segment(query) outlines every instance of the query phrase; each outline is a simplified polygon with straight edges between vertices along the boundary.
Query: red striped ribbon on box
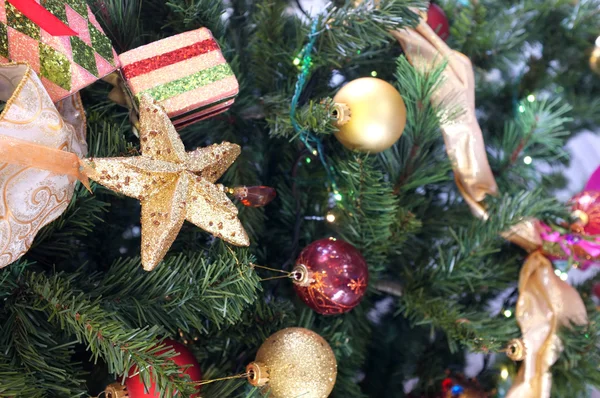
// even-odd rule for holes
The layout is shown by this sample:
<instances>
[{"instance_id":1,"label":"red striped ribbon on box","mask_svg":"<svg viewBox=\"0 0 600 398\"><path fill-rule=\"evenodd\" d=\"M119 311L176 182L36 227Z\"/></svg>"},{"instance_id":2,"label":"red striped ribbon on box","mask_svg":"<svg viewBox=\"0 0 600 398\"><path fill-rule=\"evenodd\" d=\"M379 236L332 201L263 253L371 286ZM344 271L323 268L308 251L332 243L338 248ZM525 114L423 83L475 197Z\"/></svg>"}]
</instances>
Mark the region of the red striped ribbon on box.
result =
<instances>
[{"instance_id":1,"label":"red striped ribbon on box","mask_svg":"<svg viewBox=\"0 0 600 398\"><path fill-rule=\"evenodd\" d=\"M128 80L133 78L178 62L204 54L212 51L219 50L219 46L214 39L209 39L163 54L161 54L123 66L122 71L124 77Z\"/></svg>"},{"instance_id":2,"label":"red striped ribbon on box","mask_svg":"<svg viewBox=\"0 0 600 398\"><path fill-rule=\"evenodd\" d=\"M122 74L133 96L138 97L143 94L148 94L163 106L171 118L185 117L186 121L194 119L205 113L204 111L230 100L237 95L239 88L236 78L223 56L217 43L208 29L203 28L170 37L127 52L119 56L122 67Z\"/></svg>"}]
</instances>

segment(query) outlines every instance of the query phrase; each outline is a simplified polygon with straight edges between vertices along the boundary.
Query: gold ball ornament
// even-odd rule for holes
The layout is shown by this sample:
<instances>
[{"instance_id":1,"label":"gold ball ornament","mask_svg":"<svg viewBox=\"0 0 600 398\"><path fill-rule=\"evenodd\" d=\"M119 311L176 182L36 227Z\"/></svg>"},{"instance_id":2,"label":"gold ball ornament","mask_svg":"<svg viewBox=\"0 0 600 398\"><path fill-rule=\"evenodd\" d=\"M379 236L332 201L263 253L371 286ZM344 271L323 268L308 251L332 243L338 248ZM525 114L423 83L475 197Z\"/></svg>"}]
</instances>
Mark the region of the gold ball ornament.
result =
<instances>
[{"instance_id":1,"label":"gold ball ornament","mask_svg":"<svg viewBox=\"0 0 600 398\"><path fill-rule=\"evenodd\" d=\"M406 122L406 108L400 93L389 83L380 79L369 77L353 80L340 89L333 99L336 106L338 132L334 135L346 148L363 152L375 153L383 151L391 147L402 135Z\"/></svg>"},{"instance_id":2,"label":"gold ball ornament","mask_svg":"<svg viewBox=\"0 0 600 398\"><path fill-rule=\"evenodd\" d=\"M252 385L263 388L270 398L289 398L293 397L312 398L327 398L333 389L336 380L337 370L337 363L333 352L328 343L316 333L304 328L286 328L270 336L259 349L255 361L247 365L248 380Z\"/></svg>"},{"instance_id":3,"label":"gold ball ornament","mask_svg":"<svg viewBox=\"0 0 600 398\"><path fill-rule=\"evenodd\" d=\"M589 60L591 70L595 73L599 75L600 75L600 46L596 45L592 53Z\"/></svg>"}]
</instances>

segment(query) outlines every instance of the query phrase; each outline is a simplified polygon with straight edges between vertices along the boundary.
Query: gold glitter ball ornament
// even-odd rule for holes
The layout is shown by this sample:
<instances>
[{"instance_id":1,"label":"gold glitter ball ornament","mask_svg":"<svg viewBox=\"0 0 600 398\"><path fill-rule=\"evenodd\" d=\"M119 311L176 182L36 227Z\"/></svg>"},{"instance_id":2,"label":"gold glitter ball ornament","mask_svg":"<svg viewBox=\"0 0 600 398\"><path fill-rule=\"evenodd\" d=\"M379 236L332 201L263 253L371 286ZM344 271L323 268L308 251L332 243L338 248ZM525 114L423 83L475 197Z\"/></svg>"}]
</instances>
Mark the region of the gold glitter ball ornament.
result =
<instances>
[{"instance_id":1,"label":"gold glitter ball ornament","mask_svg":"<svg viewBox=\"0 0 600 398\"><path fill-rule=\"evenodd\" d=\"M137 199L141 201L141 253L143 269L152 271L164 257L176 237L185 220L234 245L249 246L249 238L237 216L238 210L223 190L214 184L237 158L241 151L238 145L225 142L187 152L179 136L164 109L145 94L140 101L140 138L142 155L133 157L83 159L84 171L88 177L112 190Z\"/></svg>"},{"instance_id":2,"label":"gold glitter ball ornament","mask_svg":"<svg viewBox=\"0 0 600 398\"><path fill-rule=\"evenodd\" d=\"M286 328L270 336L259 349L255 361L248 365L247 370L249 374L248 380L253 386L263 387L270 398L289 398L293 397L312 398L325 398L329 396L335 384L337 373L337 363L333 352L328 343L316 333L304 328Z\"/></svg>"},{"instance_id":3,"label":"gold glitter ball ornament","mask_svg":"<svg viewBox=\"0 0 600 398\"><path fill-rule=\"evenodd\" d=\"M589 60L591 70L595 73L599 75L600 75L600 46L595 46L594 50L593 50Z\"/></svg>"},{"instance_id":4,"label":"gold glitter ball ornament","mask_svg":"<svg viewBox=\"0 0 600 398\"><path fill-rule=\"evenodd\" d=\"M344 109L343 119L338 110L338 132L334 135L346 148L363 152L375 153L383 151L391 147L402 135L406 122L406 108L400 93L389 83L380 79L369 77L353 80L340 89L333 99L336 104L336 109Z\"/></svg>"}]
</instances>

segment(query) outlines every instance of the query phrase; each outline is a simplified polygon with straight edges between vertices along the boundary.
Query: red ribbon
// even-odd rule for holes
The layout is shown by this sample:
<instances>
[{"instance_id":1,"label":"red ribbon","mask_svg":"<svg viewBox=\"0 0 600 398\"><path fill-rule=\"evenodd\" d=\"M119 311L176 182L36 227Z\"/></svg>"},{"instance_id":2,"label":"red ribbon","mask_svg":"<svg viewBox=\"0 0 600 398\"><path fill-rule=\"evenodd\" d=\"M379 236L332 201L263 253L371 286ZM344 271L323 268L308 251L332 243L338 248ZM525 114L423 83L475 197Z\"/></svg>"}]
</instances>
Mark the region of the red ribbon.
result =
<instances>
[{"instance_id":1,"label":"red ribbon","mask_svg":"<svg viewBox=\"0 0 600 398\"><path fill-rule=\"evenodd\" d=\"M78 36L77 33L37 2L34 0L6 0L23 14L41 28L51 35L56 36Z\"/></svg>"}]
</instances>

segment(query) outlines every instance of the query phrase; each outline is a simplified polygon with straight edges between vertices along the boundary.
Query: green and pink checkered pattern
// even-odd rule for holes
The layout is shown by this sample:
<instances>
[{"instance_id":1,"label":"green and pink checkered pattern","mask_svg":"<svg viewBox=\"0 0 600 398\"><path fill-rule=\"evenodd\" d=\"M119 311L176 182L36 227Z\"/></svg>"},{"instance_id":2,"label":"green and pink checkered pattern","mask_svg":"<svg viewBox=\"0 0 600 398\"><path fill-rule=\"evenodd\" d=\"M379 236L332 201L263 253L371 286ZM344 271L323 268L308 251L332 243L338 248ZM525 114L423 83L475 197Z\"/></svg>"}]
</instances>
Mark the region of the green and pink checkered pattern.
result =
<instances>
[{"instance_id":1,"label":"green and pink checkered pattern","mask_svg":"<svg viewBox=\"0 0 600 398\"><path fill-rule=\"evenodd\" d=\"M117 56L109 40L84 0L36 0L44 7L76 32L79 36L52 36L31 21L12 5L4 0L0 0L0 61L13 61L26 62L37 72L53 101L58 101L76 92L117 69L119 65Z\"/></svg>"}]
</instances>

